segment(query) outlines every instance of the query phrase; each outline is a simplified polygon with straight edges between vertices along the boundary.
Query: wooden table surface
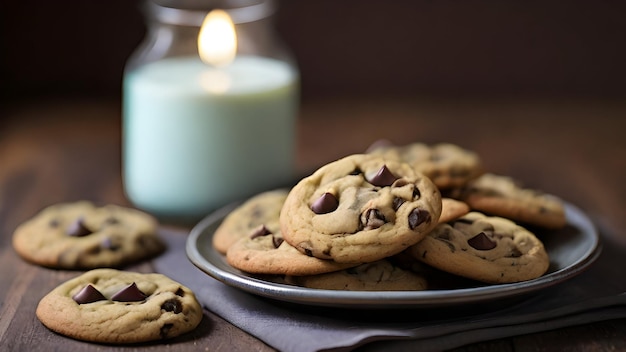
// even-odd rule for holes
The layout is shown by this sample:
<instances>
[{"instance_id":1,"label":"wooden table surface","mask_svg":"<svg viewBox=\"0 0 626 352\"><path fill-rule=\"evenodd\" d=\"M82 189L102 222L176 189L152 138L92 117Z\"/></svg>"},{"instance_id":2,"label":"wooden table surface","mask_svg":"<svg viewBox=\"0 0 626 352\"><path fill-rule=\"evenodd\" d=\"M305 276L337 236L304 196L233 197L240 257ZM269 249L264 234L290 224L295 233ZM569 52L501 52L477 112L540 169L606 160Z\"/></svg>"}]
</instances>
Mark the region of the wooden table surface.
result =
<instances>
[{"instance_id":1,"label":"wooden table surface","mask_svg":"<svg viewBox=\"0 0 626 352\"><path fill-rule=\"evenodd\" d=\"M387 138L399 143L449 141L474 150L480 154L488 170L516 177L529 186L559 195L586 211L602 229L626 246L626 101L572 100L502 100L498 101L399 99L347 99L304 102L299 122L298 167L303 174L325 163L348 154L362 151L377 138ZM76 272L45 269L26 263L19 258L11 246L12 231L46 205L80 199L130 205L124 196L121 180L121 126L119 101L78 100L26 102L5 107L0 123L0 351L120 351L124 350L211 351L269 351L273 349L208 311L198 329L188 335L163 343L134 346L104 346L72 340L50 332L36 318L35 309L41 297L62 282L77 275ZM461 347L460 351L626 350L626 318L491 341ZM147 272L152 270L150 263L141 263L127 269Z\"/></svg>"}]
</instances>

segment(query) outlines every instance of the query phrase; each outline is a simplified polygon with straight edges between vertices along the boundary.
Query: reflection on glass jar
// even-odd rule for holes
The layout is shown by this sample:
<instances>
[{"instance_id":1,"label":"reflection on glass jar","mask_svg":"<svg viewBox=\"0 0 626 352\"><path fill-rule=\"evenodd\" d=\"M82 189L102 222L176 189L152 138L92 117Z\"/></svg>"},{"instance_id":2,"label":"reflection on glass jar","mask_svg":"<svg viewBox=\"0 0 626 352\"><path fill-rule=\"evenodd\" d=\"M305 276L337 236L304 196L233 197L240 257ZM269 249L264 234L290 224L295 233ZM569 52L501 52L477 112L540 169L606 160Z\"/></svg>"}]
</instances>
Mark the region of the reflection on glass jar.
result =
<instances>
[{"instance_id":1,"label":"reflection on glass jar","mask_svg":"<svg viewBox=\"0 0 626 352\"><path fill-rule=\"evenodd\" d=\"M124 77L123 118L123 178L126 195L133 204L160 217L182 220L196 220L223 205L275 187L288 185L294 179L295 133L299 96L299 79L296 65L273 31L271 17L275 10L275 2L267 0L245 1L204 1L205 8L194 7L195 1L147 2L145 8L148 30L145 40L128 61Z\"/></svg>"}]
</instances>

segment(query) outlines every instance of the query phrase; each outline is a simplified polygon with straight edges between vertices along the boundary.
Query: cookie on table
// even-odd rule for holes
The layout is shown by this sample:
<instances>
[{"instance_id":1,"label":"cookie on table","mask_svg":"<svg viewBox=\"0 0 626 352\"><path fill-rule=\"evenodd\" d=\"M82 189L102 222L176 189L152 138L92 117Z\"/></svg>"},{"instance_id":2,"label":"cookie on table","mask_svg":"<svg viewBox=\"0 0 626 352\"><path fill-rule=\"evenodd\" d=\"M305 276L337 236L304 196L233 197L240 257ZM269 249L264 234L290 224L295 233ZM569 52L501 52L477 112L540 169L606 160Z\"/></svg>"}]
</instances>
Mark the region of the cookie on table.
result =
<instances>
[{"instance_id":1,"label":"cookie on table","mask_svg":"<svg viewBox=\"0 0 626 352\"><path fill-rule=\"evenodd\" d=\"M226 254L227 262L233 267L252 274L275 275L312 275L336 271L357 265L341 263L308 256L299 251L283 240L280 231L273 233L261 225L255 232L246 237L239 240L229 248Z\"/></svg>"},{"instance_id":2,"label":"cookie on table","mask_svg":"<svg viewBox=\"0 0 626 352\"><path fill-rule=\"evenodd\" d=\"M422 143L416 143L400 146L389 143L378 142L374 144L368 149L368 153L380 156L386 159L397 160L406 162L415 168L415 170L429 177L438 188L443 189L447 189L461 186L482 174L483 172L482 162L477 153L463 148L457 145L449 143L441 143L430 145Z\"/></svg>"},{"instance_id":3,"label":"cookie on table","mask_svg":"<svg viewBox=\"0 0 626 352\"><path fill-rule=\"evenodd\" d=\"M566 226L566 220L563 202L557 197L535 190L525 188L517 181L510 177L488 173L472 181L466 186L451 196L460 199L469 205L471 209L491 215L504 217L515 221L546 228L557 229Z\"/></svg>"},{"instance_id":4,"label":"cookie on table","mask_svg":"<svg viewBox=\"0 0 626 352\"><path fill-rule=\"evenodd\" d=\"M438 221L440 223L445 223L453 220L466 214L470 212L470 206L464 202L450 198L446 197L442 197L442 212L440 217Z\"/></svg>"},{"instance_id":5,"label":"cookie on table","mask_svg":"<svg viewBox=\"0 0 626 352\"><path fill-rule=\"evenodd\" d=\"M147 274L109 269L94 269L61 284L41 299L36 310L37 317L47 328L58 333L75 339L93 342L112 344L123 344L145 342L172 338L190 331L197 327L203 316L203 311L193 292L188 288L163 275L153 273Z\"/></svg>"},{"instance_id":6,"label":"cookie on table","mask_svg":"<svg viewBox=\"0 0 626 352\"><path fill-rule=\"evenodd\" d=\"M281 235L288 243L307 255L342 263L368 263L396 254L419 241L436 225L441 213L441 196L436 186L426 176L417 173L409 164L365 154L358 154L348 156L323 166L311 175L302 179L289 193L280 214Z\"/></svg>"},{"instance_id":7,"label":"cookie on table","mask_svg":"<svg viewBox=\"0 0 626 352\"><path fill-rule=\"evenodd\" d=\"M88 201L57 204L46 208L29 220L18 226L13 235L13 247L20 256L28 261L42 266L61 269L90 269L102 267L117 267L148 258L163 251L165 246L156 233L158 223L152 216L137 210L114 205L107 205L99 207Z\"/></svg>"},{"instance_id":8,"label":"cookie on table","mask_svg":"<svg viewBox=\"0 0 626 352\"><path fill-rule=\"evenodd\" d=\"M549 258L542 243L533 233L509 220L501 217L490 217L478 212L472 212L451 222L439 225L433 230L421 241L406 251L415 258L442 271L487 283L511 283L529 280L542 276L547 270L549 266Z\"/></svg>"},{"instance_id":9,"label":"cookie on table","mask_svg":"<svg viewBox=\"0 0 626 352\"><path fill-rule=\"evenodd\" d=\"M279 231L279 214L288 193L288 189L279 189L265 192L254 196L243 203L226 216L223 221L216 230L213 237L213 247L220 253L225 254L230 246L242 238L250 236L258 227L263 226L271 232L275 233Z\"/></svg>"},{"instance_id":10,"label":"cookie on table","mask_svg":"<svg viewBox=\"0 0 626 352\"><path fill-rule=\"evenodd\" d=\"M359 291L418 291L428 289L427 281L423 277L408 270L403 269L393 264L387 260L383 259L370 263L362 264L358 266L340 271L317 275L294 277L288 277L287 282L299 286L317 289Z\"/></svg>"}]
</instances>

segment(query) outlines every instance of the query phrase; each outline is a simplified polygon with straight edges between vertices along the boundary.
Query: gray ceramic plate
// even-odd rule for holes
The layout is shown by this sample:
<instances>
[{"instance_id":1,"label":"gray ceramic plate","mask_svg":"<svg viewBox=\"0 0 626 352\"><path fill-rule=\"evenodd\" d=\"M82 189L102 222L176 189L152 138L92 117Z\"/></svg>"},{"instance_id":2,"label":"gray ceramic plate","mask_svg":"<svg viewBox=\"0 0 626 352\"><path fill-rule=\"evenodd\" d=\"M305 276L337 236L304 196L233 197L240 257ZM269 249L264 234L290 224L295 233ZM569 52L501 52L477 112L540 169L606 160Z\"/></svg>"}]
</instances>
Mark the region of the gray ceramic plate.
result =
<instances>
[{"instance_id":1,"label":"gray ceramic plate","mask_svg":"<svg viewBox=\"0 0 626 352\"><path fill-rule=\"evenodd\" d=\"M570 204L566 204L566 214L568 225L565 229L540 236L551 259L550 269L543 277L520 283L482 286L468 288L415 291L344 291L312 289L271 282L247 274L228 265L224 257L212 247L212 239L214 232L226 215L239 204L232 204L206 217L193 228L186 243L186 253L192 263L210 276L226 284L257 295L285 302L317 306L352 308L427 308L451 306L462 304L481 303L501 299L520 297L563 282L576 276L593 263L600 253L599 236L590 219L578 208Z\"/></svg>"}]
</instances>

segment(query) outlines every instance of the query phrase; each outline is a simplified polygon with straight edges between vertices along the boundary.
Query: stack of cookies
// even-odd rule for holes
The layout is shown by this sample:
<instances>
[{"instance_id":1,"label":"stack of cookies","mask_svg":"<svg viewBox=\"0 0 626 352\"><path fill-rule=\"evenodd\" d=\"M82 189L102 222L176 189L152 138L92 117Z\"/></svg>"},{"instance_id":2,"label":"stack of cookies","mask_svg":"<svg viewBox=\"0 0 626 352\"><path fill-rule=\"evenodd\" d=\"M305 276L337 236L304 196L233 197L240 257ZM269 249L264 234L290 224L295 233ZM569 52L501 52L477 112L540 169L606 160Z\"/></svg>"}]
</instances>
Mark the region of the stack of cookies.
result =
<instances>
[{"instance_id":1,"label":"stack of cookies","mask_svg":"<svg viewBox=\"0 0 626 352\"><path fill-rule=\"evenodd\" d=\"M442 278L455 278L478 285L520 282L540 277L548 270L549 257L541 241L529 228L559 228L565 225L564 206L558 198L522 187L510 177L486 173L477 154L452 144L427 145L416 143L404 146L378 144L362 154L350 155L321 167L311 175L300 180L293 188L268 191L251 198L230 213L219 226L213 237L213 247L225 256L230 265L244 272L274 281L311 288L342 290L382 291L387 290L421 290L441 287Z\"/></svg>"}]
</instances>

